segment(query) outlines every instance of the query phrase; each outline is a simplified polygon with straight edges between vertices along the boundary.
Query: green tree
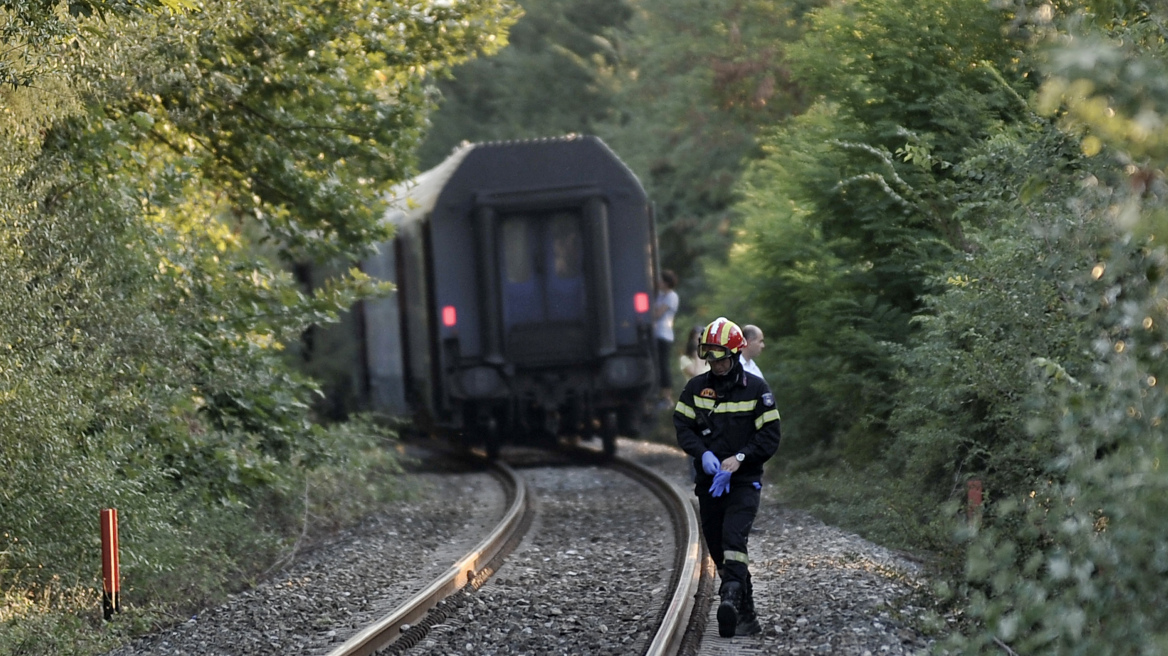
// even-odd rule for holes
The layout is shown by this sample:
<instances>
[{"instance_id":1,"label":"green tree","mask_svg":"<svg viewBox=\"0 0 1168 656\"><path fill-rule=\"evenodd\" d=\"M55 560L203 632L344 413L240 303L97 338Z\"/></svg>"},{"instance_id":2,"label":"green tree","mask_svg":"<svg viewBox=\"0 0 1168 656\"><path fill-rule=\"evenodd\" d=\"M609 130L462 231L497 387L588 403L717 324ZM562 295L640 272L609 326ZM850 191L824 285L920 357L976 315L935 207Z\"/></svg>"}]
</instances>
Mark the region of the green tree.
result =
<instances>
[{"instance_id":1,"label":"green tree","mask_svg":"<svg viewBox=\"0 0 1168 656\"><path fill-rule=\"evenodd\" d=\"M766 158L752 167L740 209L746 223L728 270L765 271L747 294L759 301L750 316L768 328L771 360L783 363L774 382L791 396L783 411L787 432L795 436L787 452L789 459L824 453L858 465L872 461L891 442L887 423L895 403L895 350L914 335L912 319L948 259L970 248L964 231L986 217L958 212L956 170L973 148L999 128L1027 115L1025 104L1010 84L1025 88L1015 44L1000 37L1006 14L978 0L927 4L874 0L812 11L806 35L787 55L796 82L817 98L815 107L765 138Z\"/></svg>"},{"instance_id":2,"label":"green tree","mask_svg":"<svg viewBox=\"0 0 1168 656\"><path fill-rule=\"evenodd\" d=\"M917 517L931 516L948 501L963 501L967 480L978 479L993 498L1029 492L1037 482L1055 475L1051 464L1058 447L1048 432L1030 432L1038 416L1034 385L1050 376L1078 378L1090 372L1085 327L1092 318L1076 305L1070 282L1087 266L1100 233L1088 218L1067 209L1066 199L1074 197L1093 164L1079 153L1078 141L1037 116L1028 124L1019 123L986 140L955 170L957 212L981 217L966 234L970 255L952 260L938 278L937 291L924 299L925 307L913 320L920 328L896 359L898 388L890 426L896 437L881 463L889 480L911 481L912 490L897 490L906 534ZM949 538L946 532L932 535L938 547Z\"/></svg>"},{"instance_id":3,"label":"green tree","mask_svg":"<svg viewBox=\"0 0 1168 656\"><path fill-rule=\"evenodd\" d=\"M1033 654L1096 653L1123 654L1159 653L1168 643L1165 612L1162 608L1165 530L1159 518L1165 508L1162 425L1168 405L1163 389L1163 355L1168 253L1160 244L1168 214L1162 172L1168 160L1161 127L1168 105L1161 83L1164 76L1164 12L1142 4L1099 2L1058 15L1047 7L1028 14L1025 27L1051 37L1044 70L1047 76L1037 103L1069 133L1081 137L1081 151L1094 164L1078 176L1079 189L1063 206L1065 215L1078 217L1097 237L1085 247L1067 253L1079 256L1078 267L1068 267L1063 296L1076 312L1092 366L1073 377L1064 362L1042 362L1049 375L1036 398L1044 403L1030 430L1055 441L1057 455L1049 462L1050 473L1027 493L1005 496L992 507L992 520L970 543L963 594L973 626L946 647L965 653L999 652L1002 648Z\"/></svg>"},{"instance_id":4,"label":"green tree","mask_svg":"<svg viewBox=\"0 0 1168 656\"><path fill-rule=\"evenodd\" d=\"M432 124L419 154L425 167L436 165L462 141L484 141L550 137L571 133L593 134L615 111L615 71L624 64L617 37L633 13L628 0L574 0L569 3L529 0L522 3L524 14L510 32L506 47L493 57L472 60L453 69L450 78L437 83L441 94L441 107L432 117Z\"/></svg>"},{"instance_id":5,"label":"green tree","mask_svg":"<svg viewBox=\"0 0 1168 656\"><path fill-rule=\"evenodd\" d=\"M153 123L143 136L153 148L163 149L175 176L197 169L199 178L227 195L233 211L258 225L288 259L323 258L357 251L386 237L378 196L413 170L413 152L419 143L429 104L429 78L479 50L492 51L497 24L493 19L494 0L480 0L452 5L412 6L340 0L323 4L239 2L225 4L216 11L174 15L160 21L123 24L115 35L129 43L120 59L87 58L77 62L77 77L124 76L135 84L104 89L106 118L136 117Z\"/></svg>"},{"instance_id":6,"label":"green tree","mask_svg":"<svg viewBox=\"0 0 1168 656\"><path fill-rule=\"evenodd\" d=\"M331 466L365 444L344 430L325 431L309 410L318 385L292 369L282 351L311 324L331 321L356 298L387 291L355 271L309 294L301 292L286 267L289 262L329 258L354 259L388 232L379 223L382 192L413 170L413 154L430 108L430 78L473 55L490 51L511 20L508 7L490 0L413 6L346 1L312 5L258 0L139 10L132 4L78 3L74 14L39 13L41 5L4 5L8 44L19 44L28 60L5 59L27 77L0 91L0 226L2 272L0 346L0 591L54 603L63 598L44 587L55 579L82 586L94 584L88 558L97 508L116 505L128 521L123 565L143 583L210 569L197 580L239 580L245 560L262 557L278 543L313 471Z\"/></svg>"},{"instance_id":7,"label":"green tree","mask_svg":"<svg viewBox=\"0 0 1168 656\"><path fill-rule=\"evenodd\" d=\"M0 50L0 85L9 86L15 89L32 86L54 71L60 60L55 54L55 48L65 42L76 42L85 23L82 19L97 15L102 18L128 16L163 10L181 11L192 6L187 0L70 0L66 3L15 0L3 0L0 4Z\"/></svg>"},{"instance_id":8,"label":"green tree","mask_svg":"<svg viewBox=\"0 0 1168 656\"><path fill-rule=\"evenodd\" d=\"M644 0L638 3L628 34L620 46L626 65L619 76L618 99L620 114L600 132L642 180L655 203L663 265L679 273L684 303L688 305L700 289L706 289L698 262L724 259L733 239L735 188L746 161L758 155L756 137L759 129L805 109L808 96L792 78L786 48L801 35L803 13L824 3L812 1L766 2L735 0Z\"/></svg>"}]
</instances>

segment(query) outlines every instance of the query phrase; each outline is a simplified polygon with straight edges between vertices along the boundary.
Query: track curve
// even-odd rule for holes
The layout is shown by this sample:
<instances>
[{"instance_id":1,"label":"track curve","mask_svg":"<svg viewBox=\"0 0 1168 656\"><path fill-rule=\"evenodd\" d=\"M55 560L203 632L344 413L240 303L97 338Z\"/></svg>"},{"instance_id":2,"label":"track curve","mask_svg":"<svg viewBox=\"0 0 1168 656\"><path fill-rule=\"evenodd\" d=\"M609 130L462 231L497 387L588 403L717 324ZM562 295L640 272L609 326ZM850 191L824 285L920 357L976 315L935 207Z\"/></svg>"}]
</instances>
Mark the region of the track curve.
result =
<instances>
[{"instance_id":1,"label":"track curve","mask_svg":"<svg viewBox=\"0 0 1168 656\"><path fill-rule=\"evenodd\" d=\"M403 631L422 618L442 600L469 585L485 581L497 566L496 560L505 554L505 547L516 540L530 521L531 510L526 482L505 464L493 461L490 465L493 474L497 476L507 490L510 503L504 517L482 541L424 589L401 605L398 609L364 629L330 652L328 656L368 656L386 648L403 636Z\"/></svg>"},{"instance_id":2,"label":"track curve","mask_svg":"<svg viewBox=\"0 0 1168 656\"><path fill-rule=\"evenodd\" d=\"M507 488L510 501L507 513L487 537L423 590L391 613L364 629L330 652L327 656L361 656L405 653L425 638L431 627L447 621L466 601L465 596L474 592L502 565L506 557L526 532L532 520L534 499L522 476L506 463L494 462L491 470ZM589 463L613 469L647 489L665 507L673 533L673 555L669 585L658 609L642 609L657 617L655 630L642 654L654 656L677 655L690 623L701 573L701 546L698 520L693 506L675 485L650 468L622 458L608 458L587 449L573 449L558 455L574 463ZM459 594L463 599L444 599Z\"/></svg>"},{"instance_id":3,"label":"track curve","mask_svg":"<svg viewBox=\"0 0 1168 656\"><path fill-rule=\"evenodd\" d=\"M675 542L678 546L675 552L674 579L668 604L661 619L659 629L645 652L646 656L665 656L678 653L685 636L690 617L693 611L701 574L701 563L703 556L698 518L692 504L686 499L678 488L656 472L631 460L613 458L612 463L644 483L659 497L670 512L675 530Z\"/></svg>"}]
</instances>

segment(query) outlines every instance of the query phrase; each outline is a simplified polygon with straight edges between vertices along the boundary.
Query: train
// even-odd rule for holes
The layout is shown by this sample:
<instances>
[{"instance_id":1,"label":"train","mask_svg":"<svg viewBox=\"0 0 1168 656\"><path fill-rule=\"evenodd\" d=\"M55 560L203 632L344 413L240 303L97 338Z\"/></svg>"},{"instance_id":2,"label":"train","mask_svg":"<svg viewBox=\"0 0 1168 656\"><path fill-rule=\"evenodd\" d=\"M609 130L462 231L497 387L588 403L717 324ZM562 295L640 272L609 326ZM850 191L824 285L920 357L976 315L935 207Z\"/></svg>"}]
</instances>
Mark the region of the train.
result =
<instances>
[{"instance_id":1,"label":"train","mask_svg":"<svg viewBox=\"0 0 1168 656\"><path fill-rule=\"evenodd\" d=\"M412 417L415 428L453 437L494 457L505 443L516 442L543 444L565 437L600 440L604 455L614 455L617 435L638 435L658 394L652 304L659 286L659 259L652 203L634 172L600 139L586 134L552 138L463 144L439 165L396 187L384 220L393 223L396 235L360 264L366 275L396 284L395 295L365 302L361 314L363 368L368 408L378 413Z\"/></svg>"}]
</instances>

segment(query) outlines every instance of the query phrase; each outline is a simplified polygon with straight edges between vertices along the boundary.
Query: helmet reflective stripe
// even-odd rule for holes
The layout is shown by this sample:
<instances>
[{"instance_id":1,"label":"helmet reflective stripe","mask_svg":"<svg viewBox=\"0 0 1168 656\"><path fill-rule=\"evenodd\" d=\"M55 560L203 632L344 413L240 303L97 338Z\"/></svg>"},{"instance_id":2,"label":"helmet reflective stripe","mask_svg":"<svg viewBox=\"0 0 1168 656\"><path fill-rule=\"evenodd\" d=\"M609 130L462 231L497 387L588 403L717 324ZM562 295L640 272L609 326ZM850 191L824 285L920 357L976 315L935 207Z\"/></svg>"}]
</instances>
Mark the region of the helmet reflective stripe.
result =
<instances>
[{"instance_id":1,"label":"helmet reflective stripe","mask_svg":"<svg viewBox=\"0 0 1168 656\"><path fill-rule=\"evenodd\" d=\"M719 317L705 327L703 331L699 348L699 354L703 345L713 347L720 347L727 350L730 354L737 355L746 345L746 341L739 327L724 317Z\"/></svg>"},{"instance_id":2,"label":"helmet reflective stripe","mask_svg":"<svg viewBox=\"0 0 1168 656\"><path fill-rule=\"evenodd\" d=\"M718 328L717 343L722 344L727 344L729 341L730 331L733 324L727 321Z\"/></svg>"}]
</instances>

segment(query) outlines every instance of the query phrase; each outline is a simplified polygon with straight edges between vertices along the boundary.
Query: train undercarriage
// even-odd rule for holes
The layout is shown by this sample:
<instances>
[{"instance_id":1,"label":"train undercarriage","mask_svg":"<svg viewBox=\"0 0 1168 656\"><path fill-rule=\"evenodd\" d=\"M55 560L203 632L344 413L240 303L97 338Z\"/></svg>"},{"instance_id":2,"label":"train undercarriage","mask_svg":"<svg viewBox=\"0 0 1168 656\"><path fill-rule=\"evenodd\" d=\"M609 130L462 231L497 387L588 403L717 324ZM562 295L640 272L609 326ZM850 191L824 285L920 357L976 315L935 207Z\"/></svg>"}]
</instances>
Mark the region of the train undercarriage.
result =
<instances>
[{"instance_id":1,"label":"train undercarriage","mask_svg":"<svg viewBox=\"0 0 1168 656\"><path fill-rule=\"evenodd\" d=\"M643 393L619 400L608 398L595 398L579 394L568 394L564 399L521 397L499 401L468 402L464 407L464 425L492 458L497 456L504 443L545 445L558 438L585 440L599 439L604 454L610 457L615 454L618 434L633 437L640 434L645 414L645 401Z\"/></svg>"}]
</instances>

